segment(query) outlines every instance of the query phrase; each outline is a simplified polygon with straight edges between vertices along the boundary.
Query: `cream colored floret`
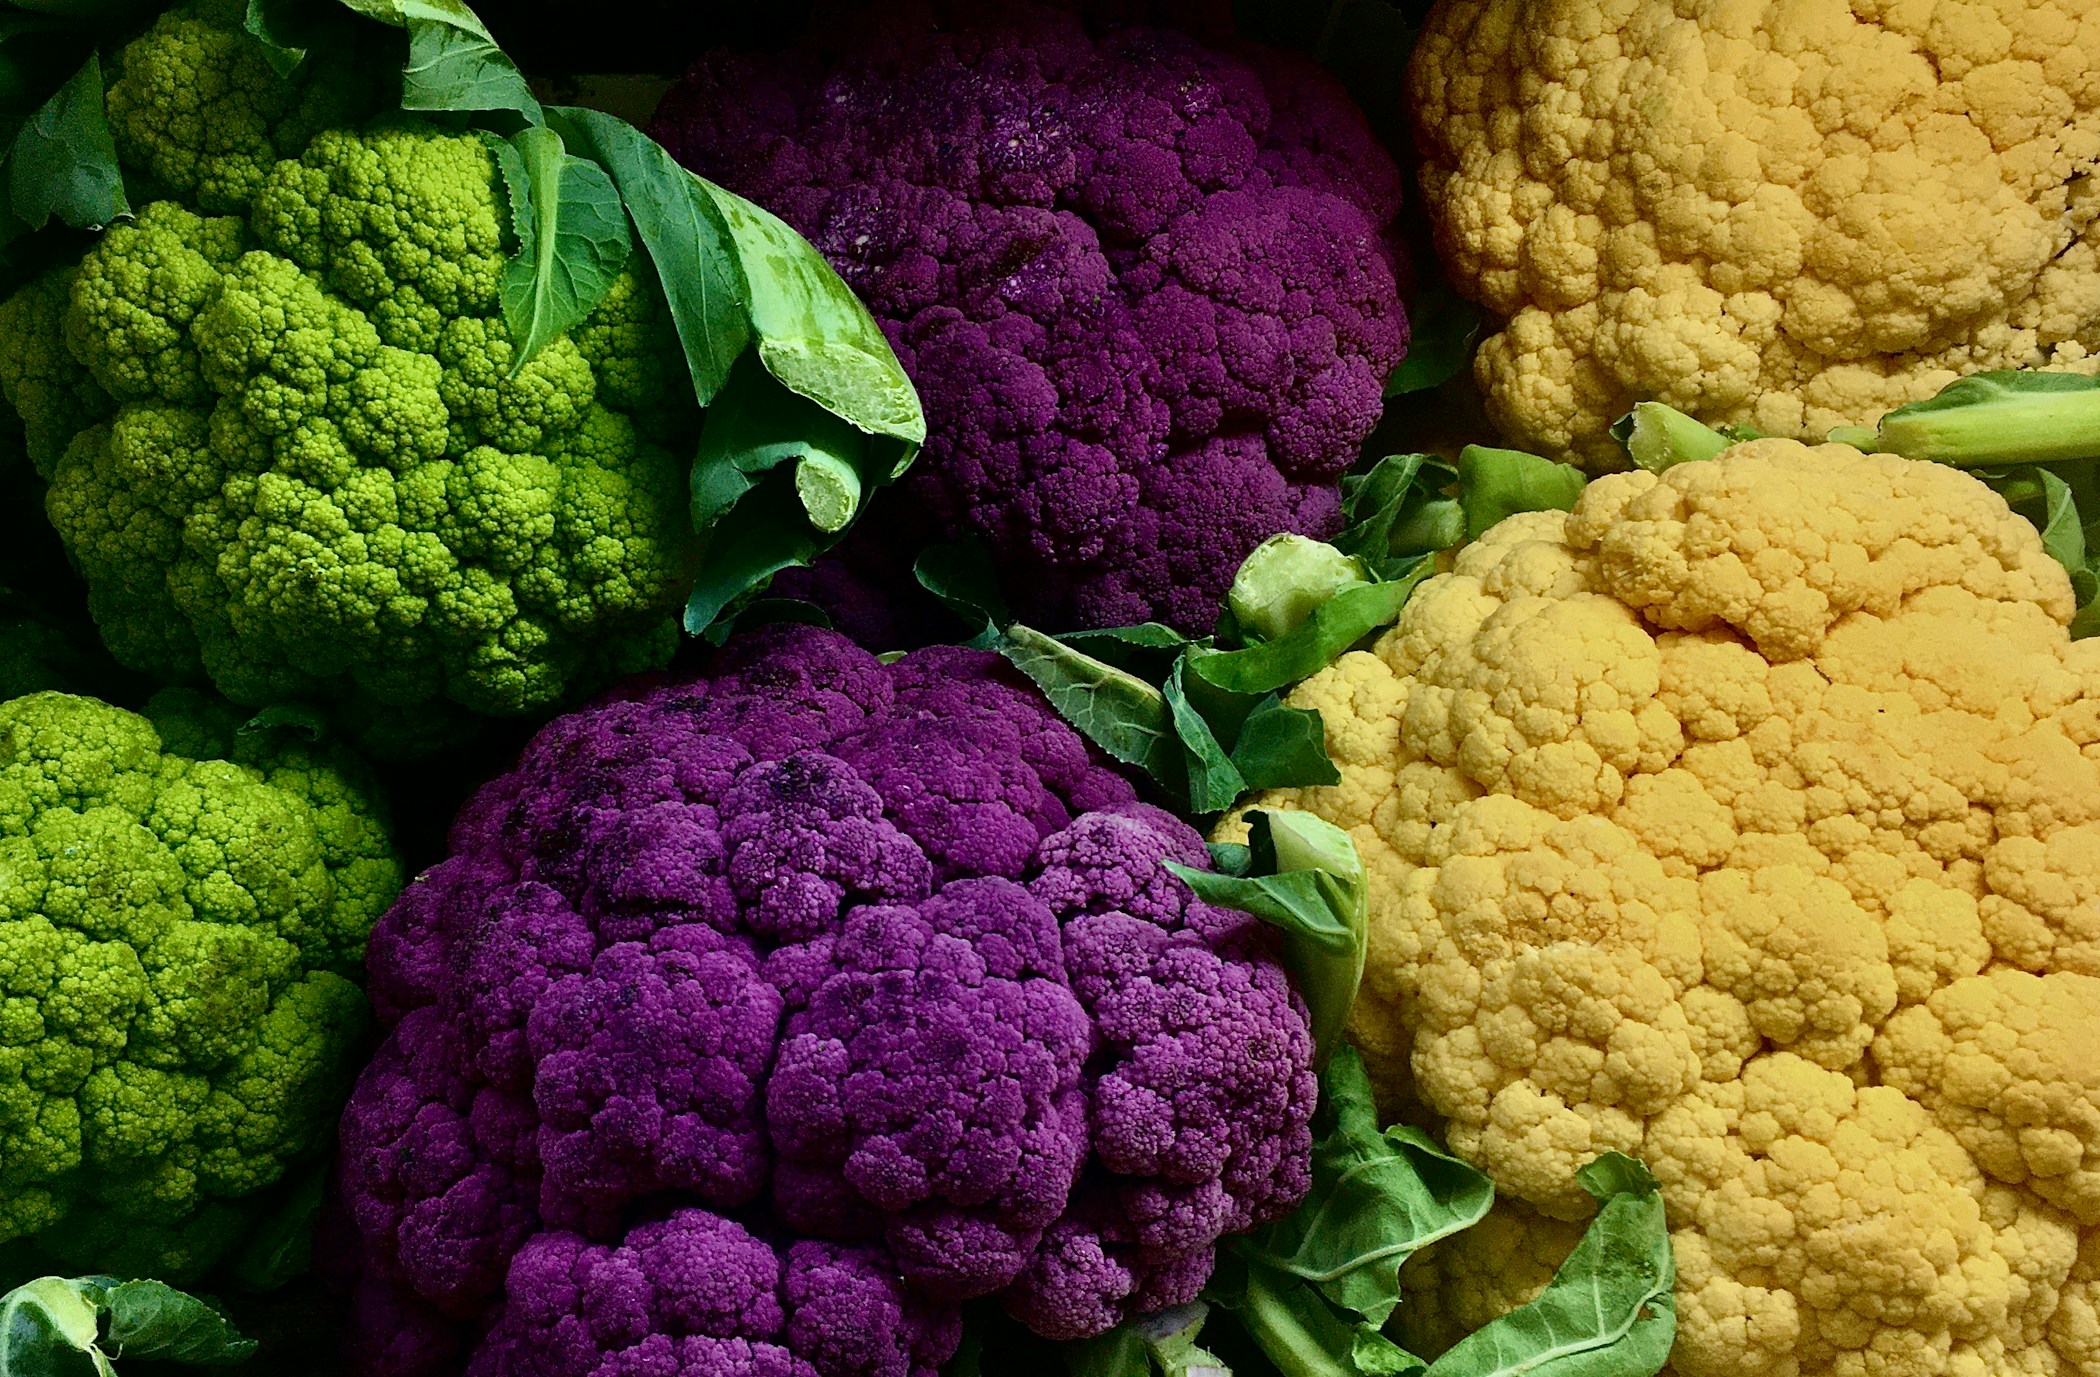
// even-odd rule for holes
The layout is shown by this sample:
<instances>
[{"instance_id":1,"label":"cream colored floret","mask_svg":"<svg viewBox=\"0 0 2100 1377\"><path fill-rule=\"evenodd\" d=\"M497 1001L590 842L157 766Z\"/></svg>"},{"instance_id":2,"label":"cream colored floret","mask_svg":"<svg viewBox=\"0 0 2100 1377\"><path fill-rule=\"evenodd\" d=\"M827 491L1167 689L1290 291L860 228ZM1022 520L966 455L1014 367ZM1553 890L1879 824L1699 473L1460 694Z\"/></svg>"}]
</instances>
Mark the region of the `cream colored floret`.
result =
<instances>
[{"instance_id":1,"label":"cream colored floret","mask_svg":"<svg viewBox=\"0 0 2100 1377\"><path fill-rule=\"evenodd\" d=\"M1434 1125L1515 1204L1483 1239L1526 1263L1499 1271L1486 1243L1450 1242L1409 1270L1419 1343L1475 1325L1543 1283L1591 1207L1573 1173L1608 1147L1643 1157L1663 1183L1680 1270L1677 1377L2100 1377L2100 652L2068 639L2071 591L2032 529L1977 480L1945 467L1773 439L1736 447L1717 461L1595 481L1570 513L1529 513L1498 526L1419 590L1391 632L1300 686L1292 701L1322 711L1341 782L1257 801L1312 809L1350 829L1373 878L1371 957L1354 1026L1386 1111Z\"/></svg>"},{"instance_id":2,"label":"cream colored floret","mask_svg":"<svg viewBox=\"0 0 2100 1377\"><path fill-rule=\"evenodd\" d=\"M1475 368L1494 421L1513 442L1604 469L1624 464L1605 427L1637 400L1662 400L1711 422L1750 423L1770 434L1818 438L1837 424L1862 424L1976 370L2049 366L2093 370L2100 343L2100 0L1450 0L1436 9L1409 69L1429 200L1444 258L1460 288L1508 321L1481 347Z\"/></svg>"}]
</instances>

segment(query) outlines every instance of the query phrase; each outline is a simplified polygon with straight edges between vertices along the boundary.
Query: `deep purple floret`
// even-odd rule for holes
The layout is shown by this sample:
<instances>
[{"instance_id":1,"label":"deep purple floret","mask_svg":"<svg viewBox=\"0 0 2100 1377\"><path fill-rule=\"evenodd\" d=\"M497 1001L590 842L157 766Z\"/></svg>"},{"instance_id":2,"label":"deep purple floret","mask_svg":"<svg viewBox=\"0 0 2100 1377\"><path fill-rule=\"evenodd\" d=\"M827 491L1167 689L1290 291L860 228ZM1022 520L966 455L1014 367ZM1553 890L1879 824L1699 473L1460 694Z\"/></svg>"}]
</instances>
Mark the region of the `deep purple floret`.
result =
<instances>
[{"instance_id":1,"label":"deep purple floret","mask_svg":"<svg viewBox=\"0 0 2100 1377\"><path fill-rule=\"evenodd\" d=\"M990 1295L1046 1336L1075 1337L1195 1296L1220 1238L1282 1215L1305 1193L1314 1084L1305 1016L1258 922L1198 902L1165 864L1207 865L1200 836L1135 794L998 656L944 646L885 665L838 633L784 625L737 638L705 679L661 683L555 720L460 816L450 856L415 883L373 933L371 964L385 1038L343 1117L339 1209L356 1257L356 1347L366 1373L394 1377L466 1370L470 1377L931 1377L957 1344L957 1302Z\"/></svg>"},{"instance_id":2,"label":"deep purple floret","mask_svg":"<svg viewBox=\"0 0 2100 1377\"><path fill-rule=\"evenodd\" d=\"M651 132L690 167L780 213L820 249L870 306L920 390L931 438L897 496L817 569L783 574L776 587L823 603L842 627L878 649L911 640L921 624L899 606L914 551L931 540L982 537L1022 617L1050 629L1155 620L1204 631L1241 559L1279 530L1327 537L1340 526L1335 483L1380 417L1383 383L1408 343L1389 231L1402 179L1340 87L1311 63L1287 53L1205 43L1145 18L1187 19L1186 5L920 0L902 5L832 7L794 50L764 57L710 53L662 103Z\"/></svg>"}]
</instances>

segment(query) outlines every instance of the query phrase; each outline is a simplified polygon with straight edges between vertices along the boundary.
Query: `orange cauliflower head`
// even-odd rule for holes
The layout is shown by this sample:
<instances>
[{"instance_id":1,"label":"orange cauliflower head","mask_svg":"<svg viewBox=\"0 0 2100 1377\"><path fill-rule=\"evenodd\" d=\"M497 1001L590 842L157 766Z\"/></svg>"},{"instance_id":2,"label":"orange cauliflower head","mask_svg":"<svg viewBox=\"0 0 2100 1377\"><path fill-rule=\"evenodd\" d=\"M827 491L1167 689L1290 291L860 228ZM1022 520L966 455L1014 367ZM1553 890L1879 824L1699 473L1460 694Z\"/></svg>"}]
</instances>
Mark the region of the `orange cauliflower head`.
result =
<instances>
[{"instance_id":1,"label":"orange cauliflower head","mask_svg":"<svg viewBox=\"0 0 2100 1377\"><path fill-rule=\"evenodd\" d=\"M1440 1126L1452 1149L1494 1177L1506 1223L1426 1255L1408 1273L1420 1343L1476 1325L1547 1279L1590 1207L1574 1173L1606 1148L1641 1156L1663 1183L1680 1273L1677 1377L2096 1377L2100 1372L2100 640L2070 641L2071 590L2033 529L1976 479L1945 466L1766 438L1707 462L1598 478L1569 512L1527 513L1500 523L1418 590L1391 631L1299 686L1292 702L1322 711L1341 782L1258 800L1309 809L1350 830L1373 878L1371 955L1353 1026L1388 1113Z\"/></svg>"},{"instance_id":2,"label":"orange cauliflower head","mask_svg":"<svg viewBox=\"0 0 2100 1377\"><path fill-rule=\"evenodd\" d=\"M1410 69L1427 199L1456 285L1508 321L1482 345L1474 365L1493 420L1513 442L1602 470L1625 466L1606 428L1635 401L1661 400L1713 423L1749 424L1768 434L1819 438L1835 425L1865 424L1970 372L2019 367L2094 368L2100 335L2100 0L1740 0L1446 0L1431 18Z\"/></svg>"}]
</instances>

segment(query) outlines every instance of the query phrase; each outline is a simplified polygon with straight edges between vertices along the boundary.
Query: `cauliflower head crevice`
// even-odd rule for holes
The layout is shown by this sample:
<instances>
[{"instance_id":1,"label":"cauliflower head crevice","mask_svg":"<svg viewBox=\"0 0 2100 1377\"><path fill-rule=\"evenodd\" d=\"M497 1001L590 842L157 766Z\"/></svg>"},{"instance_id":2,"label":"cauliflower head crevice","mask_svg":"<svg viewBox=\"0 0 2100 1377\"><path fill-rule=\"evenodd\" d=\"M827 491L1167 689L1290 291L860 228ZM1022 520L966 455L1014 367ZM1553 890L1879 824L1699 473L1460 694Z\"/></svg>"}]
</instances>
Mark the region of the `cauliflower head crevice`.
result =
<instances>
[{"instance_id":1,"label":"cauliflower head crevice","mask_svg":"<svg viewBox=\"0 0 2100 1377\"><path fill-rule=\"evenodd\" d=\"M1486 1290L1513 1304L1544 1283L1590 1210L1573 1174L1606 1148L1640 1156L1661 1180L1679 1265L1678 1377L2093 1373L2091 1270L2100 1196L2100 653L2069 639L2070 586L2031 528L1977 480L1949 467L1771 438L1737 446L1714 461L1596 479L1569 513L1529 513L1501 522L1420 588L1389 633L1302 684L1291 701L1322 711L1341 782L1259 800L1309 809L1349 829L1374 880L1370 959L1354 1025L1386 1112L1431 1122L1511 1200L1506 1223L1421 1260L1408 1283L1423 1299L1416 1338L1433 1348L1487 1318L1474 1291L1502 1253L1531 1259Z\"/></svg>"}]
</instances>

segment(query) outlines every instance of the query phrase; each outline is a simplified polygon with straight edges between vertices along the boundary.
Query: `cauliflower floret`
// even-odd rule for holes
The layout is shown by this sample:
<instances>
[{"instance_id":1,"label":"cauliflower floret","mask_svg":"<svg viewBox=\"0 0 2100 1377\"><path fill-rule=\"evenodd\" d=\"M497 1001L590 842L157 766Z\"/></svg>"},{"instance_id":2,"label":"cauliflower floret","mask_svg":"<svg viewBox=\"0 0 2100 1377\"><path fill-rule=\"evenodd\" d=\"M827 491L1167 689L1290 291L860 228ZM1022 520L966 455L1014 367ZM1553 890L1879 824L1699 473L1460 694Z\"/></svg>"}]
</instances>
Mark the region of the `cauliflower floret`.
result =
<instances>
[{"instance_id":1,"label":"cauliflower floret","mask_svg":"<svg viewBox=\"0 0 2100 1377\"><path fill-rule=\"evenodd\" d=\"M1625 466L1607 426L1637 401L1660 400L1705 418L1808 439L1929 395L1958 376L2004 367L2100 367L2100 204L2091 176L2100 159L2100 92L2091 56L2100 50L2100 6L2089 0L2007 0L1998 4L1849 5L1841 1L1597 5L1586 0L1456 0L1436 8L1416 49L1409 76L1424 155L1423 184L1454 281L1508 323L1482 343L1474 369L1496 426L1516 443L1602 469Z\"/></svg>"},{"instance_id":2,"label":"cauliflower floret","mask_svg":"<svg viewBox=\"0 0 2100 1377\"><path fill-rule=\"evenodd\" d=\"M1441 1125L1453 1150L1488 1171L1512 1212L1506 1249L1523 1260L1491 1292L1512 1302L1551 1273L1592 1206L1573 1173L1607 1147L1643 1157L1662 1182L1679 1264L1678 1377L2090 1372L2092 1284L2076 1261L2096 1235L2100 1116L2100 760L2090 754L2100 661L2069 641L2070 587L2032 529L1975 478L1944 466L1775 439L1738 445L1716 460L1596 480L1569 513L1531 513L1498 525L1420 588L1390 632L1299 686L1291 701L1323 711L1341 782L1257 800L1309 809L1350 829L1373 881L1369 962L1353 1025L1385 1112ZM1415 1269L1426 1343L1489 1317L1458 1291L1494 1265L1459 1243Z\"/></svg>"}]
</instances>

